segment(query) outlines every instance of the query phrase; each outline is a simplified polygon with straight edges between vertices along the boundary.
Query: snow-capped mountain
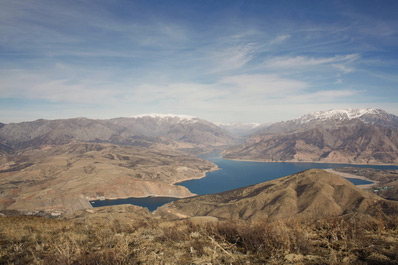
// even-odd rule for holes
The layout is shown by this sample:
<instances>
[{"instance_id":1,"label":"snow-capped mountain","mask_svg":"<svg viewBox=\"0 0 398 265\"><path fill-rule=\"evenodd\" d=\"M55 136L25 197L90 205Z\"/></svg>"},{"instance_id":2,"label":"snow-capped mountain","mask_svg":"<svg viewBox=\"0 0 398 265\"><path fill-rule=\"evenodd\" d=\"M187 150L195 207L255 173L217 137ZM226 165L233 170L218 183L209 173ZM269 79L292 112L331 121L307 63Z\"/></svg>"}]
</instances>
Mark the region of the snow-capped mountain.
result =
<instances>
[{"instance_id":1,"label":"snow-capped mountain","mask_svg":"<svg viewBox=\"0 0 398 265\"><path fill-rule=\"evenodd\" d=\"M179 123L180 122L184 123L189 122L190 122L194 123L200 120L199 118L187 115L166 114L151 113L153 114L143 114L132 116L133 119L141 119L150 118L155 119L159 121L166 121Z\"/></svg>"},{"instance_id":2,"label":"snow-capped mountain","mask_svg":"<svg viewBox=\"0 0 398 265\"><path fill-rule=\"evenodd\" d=\"M259 123L228 123L216 122L215 125L229 132L234 135L242 137L245 136L247 136L254 132L254 130L260 127L262 125Z\"/></svg>"},{"instance_id":3,"label":"snow-capped mountain","mask_svg":"<svg viewBox=\"0 0 398 265\"><path fill-rule=\"evenodd\" d=\"M348 109L346 110L334 110L311 113L294 120L276 123L258 131L241 146L229 149L224 153L226 158L267 161L287 161L296 162L303 161L310 162L341 163L386 163L391 164L398 163L398 117L378 109Z\"/></svg>"},{"instance_id":4,"label":"snow-capped mountain","mask_svg":"<svg viewBox=\"0 0 398 265\"><path fill-rule=\"evenodd\" d=\"M327 111L322 111L310 113L302 116L296 119L274 123L268 127L260 128L254 133L257 134L273 133L275 134L287 132L300 129L301 131L311 127L312 128L319 126L326 126L333 127L355 120L357 120L367 124L374 124L385 127L390 128L398 129L398 117L383 110L371 108L365 108L361 109L334 109Z\"/></svg>"},{"instance_id":5,"label":"snow-capped mountain","mask_svg":"<svg viewBox=\"0 0 398 265\"><path fill-rule=\"evenodd\" d=\"M379 109L367 108L365 109L346 109L338 110L334 109L327 111L322 111L310 113L303 116L297 119L297 122L301 124L307 123L313 121L337 120L349 120L363 117L369 115L384 115L389 114L384 111Z\"/></svg>"}]
</instances>

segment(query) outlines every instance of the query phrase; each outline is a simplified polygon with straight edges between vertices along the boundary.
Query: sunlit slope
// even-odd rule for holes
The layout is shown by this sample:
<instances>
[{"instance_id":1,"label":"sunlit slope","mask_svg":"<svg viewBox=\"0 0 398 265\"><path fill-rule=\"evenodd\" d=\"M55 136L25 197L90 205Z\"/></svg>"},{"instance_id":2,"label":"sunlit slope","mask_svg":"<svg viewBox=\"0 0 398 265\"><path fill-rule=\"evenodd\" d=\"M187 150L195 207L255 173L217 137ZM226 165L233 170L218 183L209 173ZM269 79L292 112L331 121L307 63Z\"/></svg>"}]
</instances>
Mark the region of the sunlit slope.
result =
<instances>
[{"instance_id":1,"label":"sunlit slope","mask_svg":"<svg viewBox=\"0 0 398 265\"><path fill-rule=\"evenodd\" d=\"M225 219L244 220L260 220L266 218L282 218L296 216L314 219L333 216L337 216L353 212L366 212L385 203L398 206L398 204L392 202L388 202L381 198L373 194L358 188L349 181L337 175L322 170L313 169L278 179L242 188L217 194L207 195L179 200L166 205L157 210L157 213L161 215L190 216L212 216Z\"/></svg>"},{"instance_id":2,"label":"sunlit slope","mask_svg":"<svg viewBox=\"0 0 398 265\"><path fill-rule=\"evenodd\" d=\"M206 171L217 168L213 163L178 152L165 151L132 146L121 146L109 144L85 143L71 143L65 145L27 151L12 157L2 163L0 170L0 209L28 211L42 210L49 211L58 210L64 213L90 207L86 200L102 198L117 198L151 196L187 197L193 194L185 187L172 185L182 180L203 177Z\"/></svg>"}]
</instances>

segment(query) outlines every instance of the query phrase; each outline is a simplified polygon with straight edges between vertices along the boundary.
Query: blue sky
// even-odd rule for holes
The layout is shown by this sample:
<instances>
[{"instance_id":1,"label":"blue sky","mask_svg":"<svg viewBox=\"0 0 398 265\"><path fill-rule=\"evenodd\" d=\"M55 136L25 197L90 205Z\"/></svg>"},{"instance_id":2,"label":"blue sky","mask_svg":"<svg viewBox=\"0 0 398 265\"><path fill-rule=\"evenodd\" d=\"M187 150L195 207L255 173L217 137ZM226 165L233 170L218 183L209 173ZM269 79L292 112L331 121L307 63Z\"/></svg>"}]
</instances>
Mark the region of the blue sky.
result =
<instances>
[{"instance_id":1,"label":"blue sky","mask_svg":"<svg viewBox=\"0 0 398 265\"><path fill-rule=\"evenodd\" d=\"M0 0L0 123L16 122L44 118L48 119L78 117L100 118L125 117L146 113L170 113L191 115L212 121L235 122L272 122L295 118L309 112L339 108L374 107L398 115L398 1L193 1L188 0L178 1L83 0L79 1L35 0Z\"/></svg>"}]
</instances>

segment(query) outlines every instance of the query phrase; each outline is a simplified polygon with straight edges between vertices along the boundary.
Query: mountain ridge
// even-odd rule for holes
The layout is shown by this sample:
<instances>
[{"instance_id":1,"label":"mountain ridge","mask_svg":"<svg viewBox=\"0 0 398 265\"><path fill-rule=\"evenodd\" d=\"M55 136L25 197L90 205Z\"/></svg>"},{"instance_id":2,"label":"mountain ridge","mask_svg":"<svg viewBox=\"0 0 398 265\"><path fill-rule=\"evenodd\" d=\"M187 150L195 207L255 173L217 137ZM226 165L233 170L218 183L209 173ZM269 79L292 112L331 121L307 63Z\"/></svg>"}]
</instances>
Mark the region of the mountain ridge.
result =
<instances>
[{"instance_id":1,"label":"mountain ridge","mask_svg":"<svg viewBox=\"0 0 398 265\"><path fill-rule=\"evenodd\" d=\"M148 142L157 142L159 137L165 137L175 141L192 144L191 148L207 146L219 146L229 144L235 140L229 133L210 122L189 116L173 115L154 116L140 115L140 116L128 118L118 118L103 120L97 120L85 118L81 118L50 120L41 119L30 122L13 123L7 124L0 128L0 143L18 149L22 149L28 147L36 148L43 145L56 145L69 143L73 140L92 142L107 142L128 145L140 144L140 138L144 138Z\"/></svg>"},{"instance_id":2,"label":"mountain ridge","mask_svg":"<svg viewBox=\"0 0 398 265\"><path fill-rule=\"evenodd\" d=\"M351 119L360 118L365 115L387 114L388 113L380 109L368 108L364 108L366 109L333 109L326 111L312 112L297 119L303 123L308 122L312 120L318 120L337 119L342 120L346 119L351 120Z\"/></svg>"},{"instance_id":3,"label":"mountain ridge","mask_svg":"<svg viewBox=\"0 0 398 265\"><path fill-rule=\"evenodd\" d=\"M377 164L398 164L398 117L380 110L373 110L369 112L359 111L360 115L352 115L350 120L345 112L340 112L336 115L322 115L328 119L318 119L319 115L314 118L314 114L309 114L312 118L307 115L297 119L276 123L255 132L244 144L228 149L223 153L225 158L271 162L313 162L336 163ZM343 113L345 118L341 118L341 113Z\"/></svg>"}]
</instances>

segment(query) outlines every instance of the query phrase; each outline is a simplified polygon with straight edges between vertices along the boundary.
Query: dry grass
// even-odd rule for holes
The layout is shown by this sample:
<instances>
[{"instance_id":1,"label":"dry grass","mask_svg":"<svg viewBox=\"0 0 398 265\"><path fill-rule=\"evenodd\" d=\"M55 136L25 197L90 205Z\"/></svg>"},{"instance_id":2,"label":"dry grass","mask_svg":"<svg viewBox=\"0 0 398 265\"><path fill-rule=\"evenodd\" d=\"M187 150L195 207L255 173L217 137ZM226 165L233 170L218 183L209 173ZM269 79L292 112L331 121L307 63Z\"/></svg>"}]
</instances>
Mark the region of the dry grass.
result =
<instances>
[{"instance_id":1,"label":"dry grass","mask_svg":"<svg viewBox=\"0 0 398 265\"><path fill-rule=\"evenodd\" d=\"M117 223L113 223L103 226L91 225L65 220L54 220L45 218L33 217L12 217L6 218L2 217L0 222L1 240L0 238L1 246L0 263L23 264L129 264L134 260L128 250L132 241L129 235L134 229L129 226L122 227Z\"/></svg>"},{"instance_id":2,"label":"dry grass","mask_svg":"<svg viewBox=\"0 0 398 265\"><path fill-rule=\"evenodd\" d=\"M40 217L0 217L0 264L210 264L372 264L398 264L398 217L382 217L376 218L358 214L347 217L312 222L295 219L253 223L225 221L198 225L185 220L181 221L164 221L155 219L122 221L116 219L112 221L101 218L66 220L51 219Z\"/></svg>"}]
</instances>

